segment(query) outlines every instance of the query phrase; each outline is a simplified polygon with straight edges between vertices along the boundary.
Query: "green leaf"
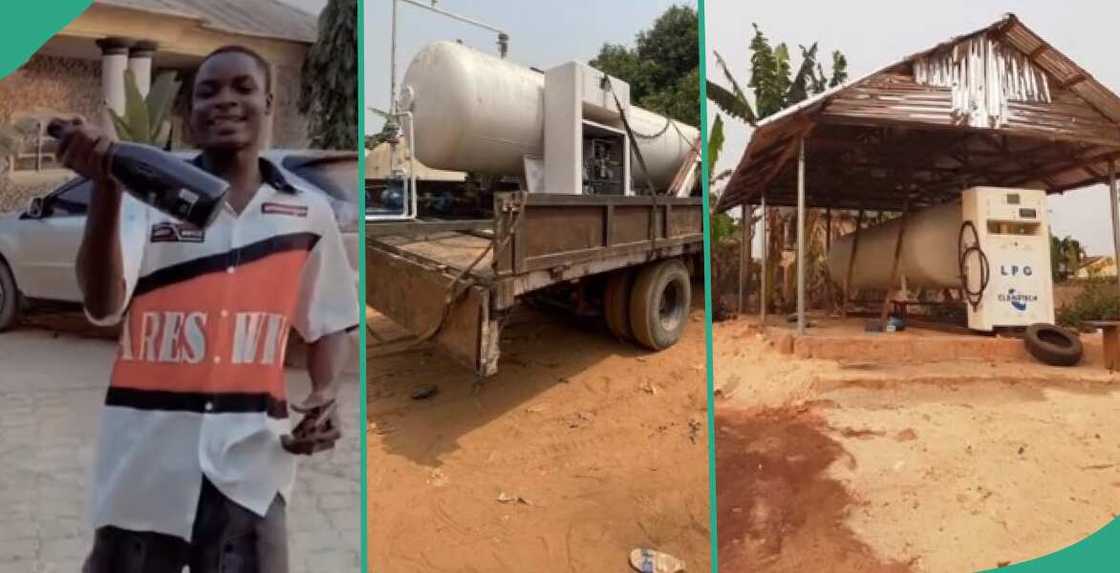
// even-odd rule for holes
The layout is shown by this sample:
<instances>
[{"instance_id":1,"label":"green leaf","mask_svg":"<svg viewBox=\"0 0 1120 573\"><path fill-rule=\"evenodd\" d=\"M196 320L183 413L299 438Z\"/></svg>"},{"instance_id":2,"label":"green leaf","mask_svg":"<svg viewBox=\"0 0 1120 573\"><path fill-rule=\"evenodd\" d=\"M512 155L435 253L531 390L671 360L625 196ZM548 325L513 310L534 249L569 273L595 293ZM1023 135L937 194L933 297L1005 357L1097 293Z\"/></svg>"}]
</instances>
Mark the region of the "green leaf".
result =
<instances>
[{"instance_id":1,"label":"green leaf","mask_svg":"<svg viewBox=\"0 0 1120 573\"><path fill-rule=\"evenodd\" d=\"M126 119L118 114L110 108L107 108L117 134L117 138L123 141L138 141L138 139L132 131Z\"/></svg>"},{"instance_id":2,"label":"green leaf","mask_svg":"<svg viewBox=\"0 0 1120 573\"><path fill-rule=\"evenodd\" d=\"M731 116L739 119L753 126L756 125L757 119L756 115L748 102L744 98L740 98L725 88L709 80L706 82L707 90L707 97L726 113Z\"/></svg>"},{"instance_id":3,"label":"green leaf","mask_svg":"<svg viewBox=\"0 0 1120 573\"><path fill-rule=\"evenodd\" d=\"M721 115L717 114L709 133L708 150L708 163L711 167L717 165L719 157L721 153L725 138L724 135L724 123Z\"/></svg>"},{"instance_id":4,"label":"green leaf","mask_svg":"<svg viewBox=\"0 0 1120 573\"><path fill-rule=\"evenodd\" d=\"M138 87L135 75L131 70L125 70L125 113L124 120L128 127L128 132L132 136L126 140L144 143L151 143L149 136L151 132L147 107ZM118 133L121 139L125 139L124 134Z\"/></svg>"},{"instance_id":5,"label":"green leaf","mask_svg":"<svg viewBox=\"0 0 1120 573\"><path fill-rule=\"evenodd\" d=\"M151 86L145 102L150 123L150 141L157 144L163 140L161 133L167 130L165 120L170 114L176 96L181 86L181 82L177 80L176 72L168 71L159 74Z\"/></svg>"}]
</instances>

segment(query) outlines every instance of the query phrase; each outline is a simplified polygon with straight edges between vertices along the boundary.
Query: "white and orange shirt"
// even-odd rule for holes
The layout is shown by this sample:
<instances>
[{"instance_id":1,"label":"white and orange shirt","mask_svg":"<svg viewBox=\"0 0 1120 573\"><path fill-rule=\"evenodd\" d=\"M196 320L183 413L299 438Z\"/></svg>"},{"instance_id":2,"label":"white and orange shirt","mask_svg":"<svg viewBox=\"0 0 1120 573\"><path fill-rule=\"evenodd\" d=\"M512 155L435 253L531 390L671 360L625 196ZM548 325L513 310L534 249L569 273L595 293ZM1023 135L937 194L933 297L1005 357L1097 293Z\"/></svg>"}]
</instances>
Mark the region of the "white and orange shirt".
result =
<instances>
[{"instance_id":1,"label":"white and orange shirt","mask_svg":"<svg viewBox=\"0 0 1120 573\"><path fill-rule=\"evenodd\" d=\"M128 303L118 313L94 322L111 325L123 321L120 344L101 420L91 500L93 525L163 533L190 540L204 474L225 496L262 517L277 494L289 498L295 472L295 457L281 448L279 436L290 431L283 365L288 332L292 327L307 341L356 327L359 319L356 284L332 210L320 192L294 188L271 163L261 160L264 183L239 215L226 204L213 223L204 230L185 225L126 195L122 203L120 234Z\"/></svg>"}]
</instances>

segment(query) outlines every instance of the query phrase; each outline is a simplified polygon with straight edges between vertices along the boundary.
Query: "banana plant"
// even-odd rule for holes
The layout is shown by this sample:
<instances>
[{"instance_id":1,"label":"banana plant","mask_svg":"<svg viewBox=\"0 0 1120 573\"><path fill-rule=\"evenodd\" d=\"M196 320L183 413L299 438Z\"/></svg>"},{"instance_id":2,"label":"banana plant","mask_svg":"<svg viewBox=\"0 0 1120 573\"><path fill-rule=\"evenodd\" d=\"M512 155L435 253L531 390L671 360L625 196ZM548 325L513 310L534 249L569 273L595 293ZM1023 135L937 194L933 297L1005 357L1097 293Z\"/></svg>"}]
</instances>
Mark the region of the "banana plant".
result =
<instances>
[{"instance_id":1,"label":"banana plant","mask_svg":"<svg viewBox=\"0 0 1120 573\"><path fill-rule=\"evenodd\" d=\"M142 143L166 148L170 143L170 113L181 84L175 73L169 71L160 73L152 83L147 96L141 95L133 70L126 70L124 74L125 90L125 108L123 116L108 108L119 140Z\"/></svg>"}]
</instances>

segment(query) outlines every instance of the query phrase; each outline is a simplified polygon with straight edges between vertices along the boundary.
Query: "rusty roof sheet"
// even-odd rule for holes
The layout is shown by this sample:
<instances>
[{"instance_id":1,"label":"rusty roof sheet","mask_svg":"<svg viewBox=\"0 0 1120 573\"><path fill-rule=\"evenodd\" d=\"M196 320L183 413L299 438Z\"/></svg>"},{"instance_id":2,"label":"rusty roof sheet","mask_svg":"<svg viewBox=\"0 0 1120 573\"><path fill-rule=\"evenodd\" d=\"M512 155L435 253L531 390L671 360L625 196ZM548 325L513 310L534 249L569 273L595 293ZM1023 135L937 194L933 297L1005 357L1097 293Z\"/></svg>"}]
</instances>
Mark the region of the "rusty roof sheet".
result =
<instances>
[{"instance_id":1,"label":"rusty roof sheet","mask_svg":"<svg viewBox=\"0 0 1120 573\"><path fill-rule=\"evenodd\" d=\"M989 26L954 38L817 95L759 121L746 150L720 198L717 208L723 211L745 202L756 204L764 190L771 205L794 205L798 143L804 135L807 149L807 203L816 207L899 209L909 195L920 203L937 203L970 184L1010 185L1040 187L1059 192L1107 180L1111 162L1120 158L1120 98L1010 14ZM990 38L1001 52L994 61L1018 73L1003 87L1022 101L1011 98L989 111L995 126L968 125L973 118L962 118L956 86L942 76L940 85L926 77L916 81L915 63L921 63L928 76L929 62L939 55L967 50L978 39Z\"/></svg>"},{"instance_id":2,"label":"rusty roof sheet","mask_svg":"<svg viewBox=\"0 0 1120 573\"><path fill-rule=\"evenodd\" d=\"M229 33L277 39L311 44L317 39L317 17L277 0L95 0L96 4L118 7L169 16L196 19L205 27Z\"/></svg>"}]
</instances>

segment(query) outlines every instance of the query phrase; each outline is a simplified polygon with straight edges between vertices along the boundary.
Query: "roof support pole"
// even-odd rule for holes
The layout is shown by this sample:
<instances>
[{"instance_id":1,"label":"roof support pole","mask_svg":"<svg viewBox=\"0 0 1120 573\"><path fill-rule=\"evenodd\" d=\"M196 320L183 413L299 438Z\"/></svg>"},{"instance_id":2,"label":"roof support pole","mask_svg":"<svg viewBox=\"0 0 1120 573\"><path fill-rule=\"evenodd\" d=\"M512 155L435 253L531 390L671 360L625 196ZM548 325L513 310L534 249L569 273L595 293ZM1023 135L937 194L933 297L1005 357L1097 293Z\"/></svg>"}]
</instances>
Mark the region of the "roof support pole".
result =
<instances>
[{"instance_id":1,"label":"roof support pole","mask_svg":"<svg viewBox=\"0 0 1120 573\"><path fill-rule=\"evenodd\" d=\"M904 203L904 208L897 235L891 269L890 280L886 289L886 294L880 315L880 325L885 331L890 307L891 300L896 288L895 284L899 280L900 262L904 238L909 218L910 208L910 197L908 193Z\"/></svg>"},{"instance_id":2,"label":"roof support pole","mask_svg":"<svg viewBox=\"0 0 1120 573\"><path fill-rule=\"evenodd\" d=\"M826 208L825 215L825 248L824 250L826 261L831 249L832 219L831 208ZM826 270L823 277L826 288L830 314L834 313L836 309L834 294L833 282Z\"/></svg>"},{"instance_id":3,"label":"roof support pole","mask_svg":"<svg viewBox=\"0 0 1120 573\"><path fill-rule=\"evenodd\" d=\"M843 286L843 300L841 310L841 314L843 318L847 318L848 307L850 299L850 286L854 263L858 250L865 212L864 208L860 208L858 212L852 244L851 250L846 268Z\"/></svg>"},{"instance_id":4,"label":"roof support pole","mask_svg":"<svg viewBox=\"0 0 1120 573\"><path fill-rule=\"evenodd\" d=\"M1114 244L1114 265L1120 265L1120 215L1118 215L1118 209L1120 209L1117 184L1116 176L1115 159L1109 158L1109 192L1112 221L1112 229ZM1118 273L1118 281L1120 281L1120 273Z\"/></svg>"},{"instance_id":5,"label":"roof support pole","mask_svg":"<svg viewBox=\"0 0 1120 573\"><path fill-rule=\"evenodd\" d=\"M740 315L744 312L745 302L745 285L749 284L750 276L750 272L749 268L751 256L750 249L751 245L750 242L751 234L750 232L751 218L748 204L744 201L741 205L741 218L740 222L741 230L741 234L739 252L739 265L737 311Z\"/></svg>"},{"instance_id":6,"label":"roof support pole","mask_svg":"<svg viewBox=\"0 0 1120 573\"><path fill-rule=\"evenodd\" d=\"M805 271L806 267L805 252L805 138L803 134L799 139L798 166L797 213L797 255L796 259L797 271L797 332L800 336L805 333L806 326L805 309Z\"/></svg>"},{"instance_id":7,"label":"roof support pole","mask_svg":"<svg viewBox=\"0 0 1120 573\"><path fill-rule=\"evenodd\" d=\"M760 294L760 325L765 326L767 317L768 299L769 290L768 285L769 270L768 259L769 242L768 231L768 212L766 204L766 196L764 192L761 197L761 226L760 233L762 238L761 245Z\"/></svg>"}]
</instances>

